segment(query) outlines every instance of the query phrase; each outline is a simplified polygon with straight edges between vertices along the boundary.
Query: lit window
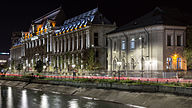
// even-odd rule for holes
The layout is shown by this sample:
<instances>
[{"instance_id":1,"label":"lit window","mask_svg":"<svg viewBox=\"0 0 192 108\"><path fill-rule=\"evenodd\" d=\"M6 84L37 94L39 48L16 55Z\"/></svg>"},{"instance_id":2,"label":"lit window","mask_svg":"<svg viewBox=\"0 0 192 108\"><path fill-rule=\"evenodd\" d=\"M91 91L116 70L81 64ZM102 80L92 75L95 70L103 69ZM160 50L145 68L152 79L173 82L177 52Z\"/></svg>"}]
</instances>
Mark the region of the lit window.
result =
<instances>
[{"instance_id":1,"label":"lit window","mask_svg":"<svg viewBox=\"0 0 192 108\"><path fill-rule=\"evenodd\" d=\"M168 56L167 60L166 64L167 63L166 69L172 69L172 59L173 58L169 57Z\"/></svg>"},{"instance_id":2,"label":"lit window","mask_svg":"<svg viewBox=\"0 0 192 108\"><path fill-rule=\"evenodd\" d=\"M181 58L177 58L177 69L181 69Z\"/></svg>"},{"instance_id":3,"label":"lit window","mask_svg":"<svg viewBox=\"0 0 192 108\"><path fill-rule=\"evenodd\" d=\"M132 39L130 43L130 48L131 50L135 49L135 39Z\"/></svg>"},{"instance_id":4,"label":"lit window","mask_svg":"<svg viewBox=\"0 0 192 108\"><path fill-rule=\"evenodd\" d=\"M125 44L125 40L122 40L121 43L121 49L124 50L126 49Z\"/></svg>"}]
</instances>

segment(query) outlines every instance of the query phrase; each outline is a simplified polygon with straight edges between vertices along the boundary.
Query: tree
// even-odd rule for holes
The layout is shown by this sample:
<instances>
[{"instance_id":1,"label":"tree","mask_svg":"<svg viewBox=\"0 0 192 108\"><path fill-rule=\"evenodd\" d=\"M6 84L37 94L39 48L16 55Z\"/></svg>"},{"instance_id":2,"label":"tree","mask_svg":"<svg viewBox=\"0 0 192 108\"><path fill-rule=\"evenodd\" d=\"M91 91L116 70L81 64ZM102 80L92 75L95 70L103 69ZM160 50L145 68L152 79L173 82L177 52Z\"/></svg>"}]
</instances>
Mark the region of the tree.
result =
<instances>
[{"instance_id":1,"label":"tree","mask_svg":"<svg viewBox=\"0 0 192 108\"><path fill-rule=\"evenodd\" d=\"M85 66L86 64L86 69L90 71L92 70L96 70L100 69L101 65L95 60L95 53L94 48L91 48L85 52L84 55L83 59L84 63Z\"/></svg>"},{"instance_id":2,"label":"tree","mask_svg":"<svg viewBox=\"0 0 192 108\"><path fill-rule=\"evenodd\" d=\"M21 73L19 72L23 69L23 65L24 64L20 63L16 66L16 70L20 71L18 72Z\"/></svg>"},{"instance_id":3,"label":"tree","mask_svg":"<svg viewBox=\"0 0 192 108\"><path fill-rule=\"evenodd\" d=\"M41 73L43 71L43 67L45 64L40 60L39 59L36 63L35 68L34 66L35 70L37 70L38 73Z\"/></svg>"},{"instance_id":4,"label":"tree","mask_svg":"<svg viewBox=\"0 0 192 108\"><path fill-rule=\"evenodd\" d=\"M187 62L187 69L190 70L192 69L192 26L188 27L186 31L187 31L186 34L186 39L187 37L186 42L186 48L184 50L183 54Z\"/></svg>"},{"instance_id":5,"label":"tree","mask_svg":"<svg viewBox=\"0 0 192 108\"><path fill-rule=\"evenodd\" d=\"M187 62L187 69L190 70L192 69L192 48L185 48L183 54Z\"/></svg>"}]
</instances>

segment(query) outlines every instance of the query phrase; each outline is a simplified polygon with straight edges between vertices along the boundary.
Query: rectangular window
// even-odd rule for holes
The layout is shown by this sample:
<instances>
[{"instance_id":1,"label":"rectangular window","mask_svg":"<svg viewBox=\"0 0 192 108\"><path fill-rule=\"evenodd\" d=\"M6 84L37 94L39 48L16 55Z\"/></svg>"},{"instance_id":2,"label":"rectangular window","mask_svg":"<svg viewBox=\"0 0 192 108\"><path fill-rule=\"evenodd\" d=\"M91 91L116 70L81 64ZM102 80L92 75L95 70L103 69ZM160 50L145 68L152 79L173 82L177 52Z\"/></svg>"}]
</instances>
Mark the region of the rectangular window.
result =
<instances>
[{"instance_id":1,"label":"rectangular window","mask_svg":"<svg viewBox=\"0 0 192 108\"><path fill-rule=\"evenodd\" d=\"M130 48L131 50L135 49L135 40L133 38L130 43Z\"/></svg>"},{"instance_id":2,"label":"rectangular window","mask_svg":"<svg viewBox=\"0 0 192 108\"><path fill-rule=\"evenodd\" d=\"M124 50L126 49L125 44L126 44L124 39L123 41L122 39L121 44L121 49Z\"/></svg>"},{"instance_id":3,"label":"rectangular window","mask_svg":"<svg viewBox=\"0 0 192 108\"><path fill-rule=\"evenodd\" d=\"M98 46L98 33L94 33L94 46Z\"/></svg>"},{"instance_id":4,"label":"rectangular window","mask_svg":"<svg viewBox=\"0 0 192 108\"><path fill-rule=\"evenodd\" d=\"M73 45L73 38L71 36L70 41L70 51L72 51Z\"/></svg>"},{"instance_id":5,"label":"rectangular window","mask_svg":"<svg viewBox=\"0 0 192 108\"><path fill-rule=\"evenodd\" d=\"M81 35L79 35L79 49L81 49L81 45L82 41Z\"/></svg>"},{"instance_id":6,"label":"rectangular window","mask_svg":"<svg viewBox=\"0 0 192 108\"><path fill-rule=\"evenodd\" d=\"M168 35L167 38L167 46L171 46L171 35Z\"/></svg>"},{"instance_id":7,"label":"rectangular window","mask_svg":"<svg viewBox=\"0 0 192 108\"><path fill-rule=\"evenodd\" d=\"M98 57L99 57L99 54L97 50L95 56Z\"/></svg>"},{"instance_id":8,"label":"rectangular window","mask_svg":"<svg viewBox=\"0 0 192 108\"><path fill-rule=\"evenodd\" d=\"M177 46L181 46L181 36L177 36Z\"/></svg>"}]
</instances>

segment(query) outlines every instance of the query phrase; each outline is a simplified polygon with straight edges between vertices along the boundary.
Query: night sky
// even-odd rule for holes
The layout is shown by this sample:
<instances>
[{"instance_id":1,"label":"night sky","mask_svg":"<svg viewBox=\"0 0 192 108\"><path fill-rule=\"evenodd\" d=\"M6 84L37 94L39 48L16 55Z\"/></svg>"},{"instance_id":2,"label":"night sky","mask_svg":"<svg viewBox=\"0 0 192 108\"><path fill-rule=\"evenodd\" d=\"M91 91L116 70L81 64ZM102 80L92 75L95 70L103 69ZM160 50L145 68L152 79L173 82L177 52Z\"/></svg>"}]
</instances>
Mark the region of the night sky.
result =
<instances>
[{"instance_id":1,"label":"night sky","mask_svg":"<svg viewBox=\"0 0 192 108\"><path fill-rule=\"evenodd\" d=\"M9 52L9 50L11 46L11 40L10 40L12 32L28 30L29 26L33 20L59 7L60 6L62 6L64 11L68 18L78 15L82 13L90 10L94 8L99 7L99 11L112 22L114 22L115 21L118 26L121 26L138 17L141 16L150 11L157 6L170 7L178 8L187 12L192 13L192 5L189 1L181 0L127 0L24 0L26 1L17 0L11 1L13 0L6 0L1 3L0 4L0 17L1 21L0 30L1 37L0 42L0 52Z\"/></svg>"}]
</instances>

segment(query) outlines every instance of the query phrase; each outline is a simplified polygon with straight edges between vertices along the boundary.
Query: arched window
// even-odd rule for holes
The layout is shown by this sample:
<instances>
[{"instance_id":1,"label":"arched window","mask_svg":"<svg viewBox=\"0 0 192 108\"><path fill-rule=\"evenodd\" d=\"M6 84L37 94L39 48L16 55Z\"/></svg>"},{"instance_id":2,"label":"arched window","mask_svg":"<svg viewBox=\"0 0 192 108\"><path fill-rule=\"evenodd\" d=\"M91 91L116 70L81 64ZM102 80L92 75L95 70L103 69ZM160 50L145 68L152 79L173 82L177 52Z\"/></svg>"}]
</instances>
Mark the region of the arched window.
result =
<instances>
[{"instance_id":1,"label":"arched window","mask_svg":"<svg viewBox=\"0 0 192 108\"><path fill-rule=\"evenodd\" d=\"M131 60L131 66L133 71L135 69L135 65L134 62L135 62L133 58Z\"/></svg>"},{"instance_id":2,"label":"arched window","mask_svg":"<svg viewBox=\"0 0 192 108\"><path fill-rule=\"evenodd\" d=\"M116 70L117 65L116 60L113 60L113 70Z\"/></svg>"},{"instance_id":3,"label":"arched window","mask_svg":"<svg viewBox=\"0 0 192 108\"><path fill-rule=\"evenodd\" d=\"M167 64L166 69L172 69L172 58L170 57L168 57L166 62Z\"/></svg>"},{"instance_id":4,"label":"arched window","mask_svg":"<svg viewBox=\"0 0 192 108\"><path fill-rule=\"evenodd\" d=\"M181 58L177 58L177 69L181 69Z\"/></svg>"},{"instance_id":5,"label":"arched window","mask_svg":"<svg viewBox=\"0 0 192 108\"><path fill-rule=\"evenodd\" d=\"M122 68L124 71L126 66L125 65L125 61L126 60L122 59Z\"/></svg>"},{"instance_id":6,"label":"arched window","mask_svg":"<svg viewBox=\"0 0 192 108\"><path fill-rule=\"evenodd\" d=\"M141 70L144 70L144 63L145 61L143 57L141 59Z\"/></svg>"}]
</instances>

